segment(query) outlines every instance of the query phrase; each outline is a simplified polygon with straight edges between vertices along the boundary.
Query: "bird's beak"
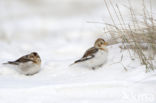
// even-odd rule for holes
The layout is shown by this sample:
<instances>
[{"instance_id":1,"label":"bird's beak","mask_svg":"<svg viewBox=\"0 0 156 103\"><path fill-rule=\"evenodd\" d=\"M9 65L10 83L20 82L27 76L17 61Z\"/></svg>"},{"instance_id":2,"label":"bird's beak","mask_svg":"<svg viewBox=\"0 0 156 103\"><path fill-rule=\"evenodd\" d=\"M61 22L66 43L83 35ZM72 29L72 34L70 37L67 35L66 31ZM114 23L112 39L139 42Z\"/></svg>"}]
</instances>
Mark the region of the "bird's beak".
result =
<instances>
[{"instance_id":1,"label":"bird's beak","mask_svg":"<svg viewBox=\"0 0 156 103\"><path fill-rule=\"evenodd\" d=\"M106 42L103 44L107 46L109 44Z\"/></svg>"}]
</instances>

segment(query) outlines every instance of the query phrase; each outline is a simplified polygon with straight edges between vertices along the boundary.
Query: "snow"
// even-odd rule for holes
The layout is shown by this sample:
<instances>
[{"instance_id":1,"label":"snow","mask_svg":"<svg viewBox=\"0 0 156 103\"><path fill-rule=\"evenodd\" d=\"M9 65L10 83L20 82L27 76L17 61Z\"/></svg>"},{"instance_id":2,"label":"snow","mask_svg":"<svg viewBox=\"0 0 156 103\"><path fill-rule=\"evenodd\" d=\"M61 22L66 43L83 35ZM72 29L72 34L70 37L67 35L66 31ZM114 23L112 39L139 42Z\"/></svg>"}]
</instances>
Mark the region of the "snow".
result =
<instances>
[{"instance_id":1,"label":"snow","mask_svg":"<svg viewBox=\"0 0 156 103\"><path fill-rule=\"evenodd\" d=\"M100 11L102 7L100 1L97 2L97 7L94 7L95 11L91 9L90 13L85 14L85 10L82 14L77 15L72 12L68 14L75 15L70 18L70 16L61 17L61 19L57 17L39 16L34 16L33 11L31 13L31 8L26 7L29 5L23 4L18 0L15 2L10 4L10 8L15 8L9 11L15 15L21 15L21 11L25 9L24 13L30 13L29 15L22 17L18 17L21 19L7 20L2 22L1 26L4 33L0 33L0 52L0 103L156 103L156 72L150 72L146 73L145 67L139 63L138 59L132 60L127 50L121 52L121 49L118 47L122 44L119 44L108 46L109 53L107 63L102 67L96 70L89 69L80 65L76 65L70 66L73 62L81 57L85 51L87 49L94 44L94 41L99 37L104 37L102 34L103 25L92 24L90 23L86 23L86 21L91 21L94 19L98 21L96 18L103 16L103 11L104 10ZM1 64L10 60L14 60L18 58L23 55L27 54L34 51L37 51L41 57L42 61L42 67L40 72L32 76L26 76L19 73L14 66L5 66ZM4 15L4 17L11 14L3 12L4 13L1 17L2 19ZM74 1L68 0L69 4L67 2L66 6ZM13 7L20 6L21 10ZM50 3L52 1L46 0L46 2ZM123 54L123 60L120 59ZM123 68L126 67L127 71ZM89 3L89 0L85 3ZM0 1L4 3L6 1ZM58 3L55 1L56 5ZM68 10L66 8L66 13ZM92 2L93 4L96 2ZM104 15L109 17L108 15Z\"/></svg>"},{"instance_id":2,"label":"snow","mask_svg":"<svg viewBox=\"0 0 156 103\"><path fill-rule=\"evenodd\" d=\"M88 69L90 68L85 68L79 65L75 65L71 67L68 66L80 56L84 51L81 46L83 46L81 43L77 42L77 44L73 44L69 44L69 46L64 43L68 49L61 50L62 47L52 48L45 48L46 42L42 48L42 45L34 46L30 43L29 46L36 47L36 48L41 47L38 51L41 56L43 62L42 65L42 70L37 74L33 76L25 76L18 73L14 67L8 67L1 65L0 74L0 79L1 83L0 88L0 99L2 103L9 103L13 102L18 103L22 102L27 103L40 103L47 102L45 103L58 102L56 103L69 102L84 103L88 102L95 103L93 102L101 103L105 102L112 103L116 102L125 103L155 103L155 99L156 93L154 92L156 88L155 87L156 82L155 81L156 77L154 72L145 73L145 67L140 65L137 60L133 61L127 56L127 50L125 53L121 53L118 45L109 46L109 58L107 63L103 67L96 70ZM128 67L128 71L125 71L121 64L116 62L119 62L122 54L125 55L123 59L123 64ZM10 60L13 58L19 57L18 53L13 52L9 54L15 54L9 59L10 56L6 57ZM81 45L74 49L70 49L71 45L75 46L76 45ZM0 62L2 63L8 60L4 59L5 60ZM75 52L75 50L80 50L80 52ZM1 48L6 52L5 48ZM70 50L71 53L66 53Z\"/></svg>"}]
</instances>

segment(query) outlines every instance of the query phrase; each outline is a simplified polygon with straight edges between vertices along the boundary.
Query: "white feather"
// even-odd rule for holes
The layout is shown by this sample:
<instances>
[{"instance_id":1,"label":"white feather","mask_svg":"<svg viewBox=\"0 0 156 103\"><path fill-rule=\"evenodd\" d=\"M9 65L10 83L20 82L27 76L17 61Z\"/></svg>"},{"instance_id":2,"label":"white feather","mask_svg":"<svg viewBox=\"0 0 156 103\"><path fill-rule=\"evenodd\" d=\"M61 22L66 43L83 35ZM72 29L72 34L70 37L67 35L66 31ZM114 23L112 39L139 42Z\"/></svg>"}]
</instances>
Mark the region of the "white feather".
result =
<instances>
[{"instance_id":1,"label":"white feather","mask_svg":"<svg viewBox=\"0 0 156 103\"><path fill-rule=\"evenodd\" d=\"M94 56L92 59L87 60L83 62L85 66L86 64L88 67L95 68L100 66L106 63L107 59L108 52L103 50L99 50Z\"/></svg>"},{"instance_id":2,"label":"white feather","mask_svg":"<svg viewBox=\"0 0 156 103\"><path fill-rule=\"evenodd\" d=\"M21 63L19 65L19 72L26 75L32 75L40 71L40 65L38 64L36 64L30 61L31 62Z\"/></svg>"}]
</instances>

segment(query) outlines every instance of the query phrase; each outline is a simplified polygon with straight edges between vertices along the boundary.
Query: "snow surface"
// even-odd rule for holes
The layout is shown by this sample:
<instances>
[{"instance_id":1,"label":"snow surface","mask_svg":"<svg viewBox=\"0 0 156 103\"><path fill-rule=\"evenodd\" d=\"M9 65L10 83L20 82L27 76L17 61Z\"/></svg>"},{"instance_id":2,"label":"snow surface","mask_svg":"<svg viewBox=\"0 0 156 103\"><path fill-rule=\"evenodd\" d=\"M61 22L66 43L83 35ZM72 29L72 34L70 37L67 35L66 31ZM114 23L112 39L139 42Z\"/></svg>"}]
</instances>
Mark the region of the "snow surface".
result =
<instances>
[{"instance_id":1,"label":"snow surface","mask_svg":"<svg viewBox=\"0 0 156 103\"><path fill-rule=\"evenodd\" d=\"M137 60L132 61L128 56L127 50L121 53L118 45L109 46L109 58L107 63L101 68L94 70L77 65L70 67L69 66L72 62L78 58L83 54L84 50L88 46L85 46L81 43L78 42L73 44L66 42L58 43L62 46L56 47L46 46L50 42L43 41L45 45L38 43L34 44L28 43L25 44L21 43L15 47L8 45L3 46L1 42L1 57L3 58L0 63L2 63L8 60L12 60L24 54L21 48L25 45L33 50L38 51L41 56L43 62L42 65L42 70L37 74L33 76L25 76L18 73L14 67L8 67L1 65L0 68L0 83L1 81L0 90L0 99L1 103L21 103L19 102L28 103L54 103L52 102L61 103L74 103L95 103L93 102L102 103L104 102L111 103L155 103L156 95L155 91L156 81L155 83L156 77L154 72L145 73L145 67L140 65ZM119 62L121 58L121 55L124 55L122 62L127 68L128 66L128 71L125 71L123 67ZM9 51L12 47L14 52ZM50 43L53 44L53 42Z\"/></svg>"},{"instance_id":2,"label":"snow surface","mask_svg":"<svg viewBox=\"0 0 156 103\"><path fill-rule=\"evenodd\" d=\"M1 16L2 21L1 25L2 29L0 36L0 103L156 103L156 72L151 72L145 73L145 67L139 63L138 59L132 60L130 56L128 51L123 51L118 47L122 44L111 45L113 46L108 46L109 54L107 63L102 67L96 70L94 70L78 65L68 66L71 64L82 56L86 49L90 48L98 37L104 37L102 34L103 25L92 24L90 23L86 23L86 21L99 20L94 18L103 17L103 11L101 5L102 2L98 1L98 2L94 8L96 10L91 9L91 13L85 14L85 11L79 15L73 14L72 10L70 14L75 15L70 18L71 15L60 18L56 17L51 18L51 16L35 16L33 11L31 11L31 7L28 8L26 4L19 1L21 0L16 0L16 2L11 2L10 0L10 5L8 9L14 15L20 15L17 19L13 18L8 20L9 15L13 15L9 13L8 14L1 9L0 10L4 12ZM15 67L11 66L5 66L1 64L10 60L14 60L28 53L36 51L40 54L42 61L42 68L40 72L32 76L26 76L21 74L17 72ZM7 3L5 1L1 0L1 5L6 6ZM25 16L20 13L30 13ZM68 0L68 2L73 3L73 0ZM104 17L109 15L104 13ZM123 68L126 67L127 71ZM89 3L89 0L85 3ZM61 13L57 14L61 16ZM123 54L123 58L121 62L121 60ZM69 10L67 8L66 12ZM93 4L96 2L92 2ZM4 19L8 19L4 21Z\"/></svg>"}]
</instances>

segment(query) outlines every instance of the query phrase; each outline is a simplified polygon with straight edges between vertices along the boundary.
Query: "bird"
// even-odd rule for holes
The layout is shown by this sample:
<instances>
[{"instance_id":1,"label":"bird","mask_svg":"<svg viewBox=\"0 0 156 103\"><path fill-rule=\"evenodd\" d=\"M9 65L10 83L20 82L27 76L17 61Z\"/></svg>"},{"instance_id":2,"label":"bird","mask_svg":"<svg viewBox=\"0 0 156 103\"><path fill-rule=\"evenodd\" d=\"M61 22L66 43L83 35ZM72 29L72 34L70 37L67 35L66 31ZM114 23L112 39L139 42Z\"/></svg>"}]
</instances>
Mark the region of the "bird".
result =
<instances>
[{"instance_id":1,"label":"bird","mask_svg":"<svg viewBox=\"0 0 156 103\"><path fill-rule=\"evenodd\" d=\"M78 63L82 63L88 67L93 69L94 70L97 68L101 67L101 65L102 67L104 63L105 64L107 60L108 50L106 47L108 44L104 39L100 38L98 38L95 42L93 47L89 48L84 54L81 59L77 60L72 64L71 65L77 64Z\"/></svg>"},{"instance_id":2,"label":"bird","mask_svg":"<svg viewBox=\"0 0 156 103\"><path fill-rule=\"evenodd\" d=\"M7 63L3 63L3 64L7 64L16 65L17 66L20 73L28 76L31 75L33 75L39 72L41 68L41 59L37 52L32 52L29 54L25 55L14 61L8 61Z\"/></svg>"}]
</instances>

